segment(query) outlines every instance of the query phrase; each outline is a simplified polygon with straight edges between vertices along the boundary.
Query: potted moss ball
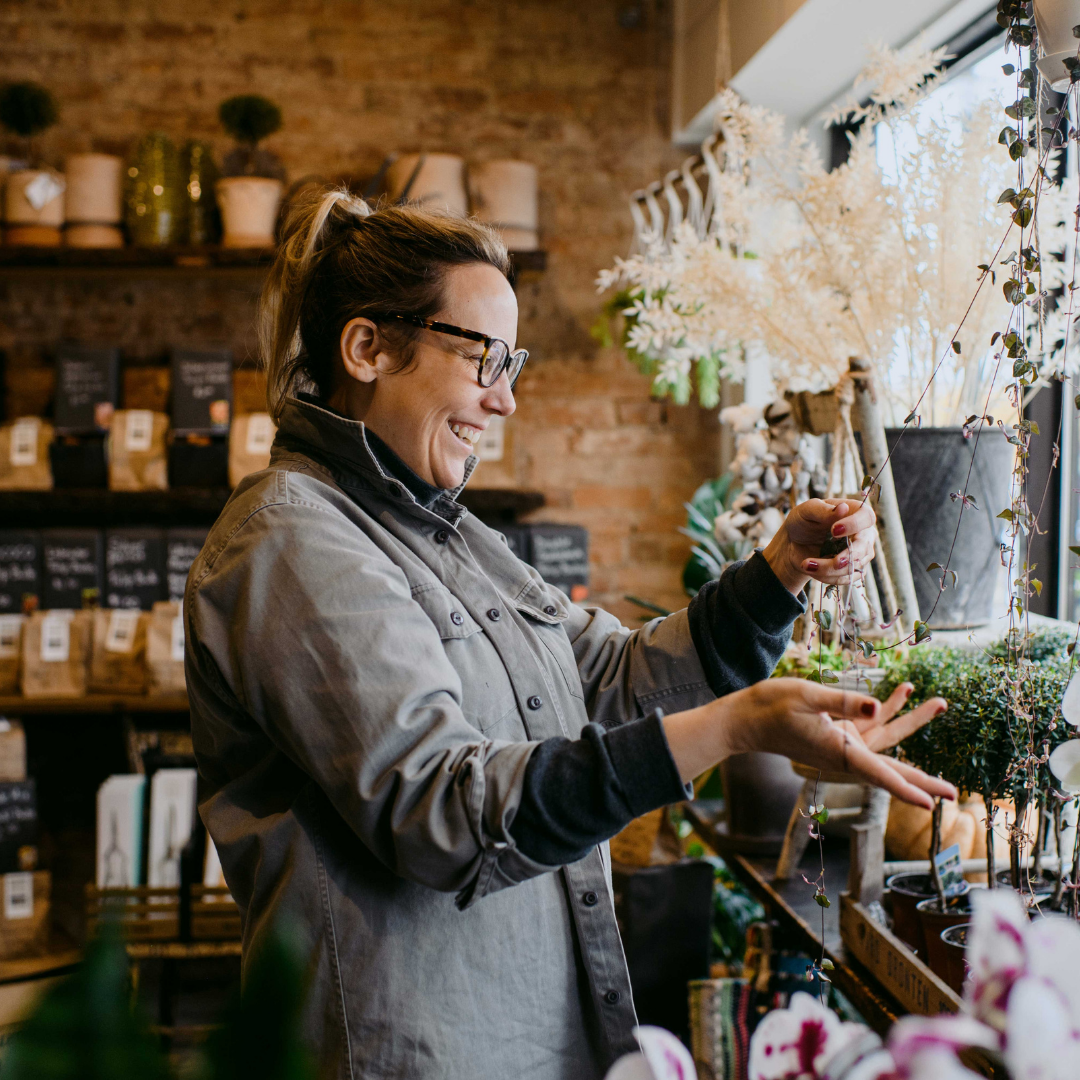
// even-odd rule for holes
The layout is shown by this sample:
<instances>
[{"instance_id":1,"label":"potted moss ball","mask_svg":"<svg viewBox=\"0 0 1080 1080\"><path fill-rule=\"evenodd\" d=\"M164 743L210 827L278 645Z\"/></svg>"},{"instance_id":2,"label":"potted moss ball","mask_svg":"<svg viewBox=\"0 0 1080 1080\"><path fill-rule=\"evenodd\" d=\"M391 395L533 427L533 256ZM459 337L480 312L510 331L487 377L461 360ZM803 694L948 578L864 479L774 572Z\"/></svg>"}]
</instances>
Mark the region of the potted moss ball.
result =
<instances>
[{"instance_id":1,"label":"potted moss ball","mask_svg":"<svg viewBox=\"0 0 1080 1080\"><path fill-rule=\"evenodd\" d=\"M237 145L225 158L222 177L215 186L223 227L223 246L234 248L262 248L274 245L276 224L283 191L284 170L279 158L257 144L281 127L281 113L277 106L265 98L255 95L242 95L225 100L220 107L219 116L223 126L236 139Z\"/></svg>"},{"instance_id":2,"label":"potted moss ball","mask_svg":"<svg viewBox=\"0 0 1080 1080\"><path fill-rule=\"evenodd\" d=\"M34 167L36 146L34 139L58 121L58 110L52 95L42 86L29 82L11 83L0 92L0 124L23 143L27 166L8 173L4 194L5 243L16 245L55 246L61 243L61 229L64 219L64 176L50 169Z\"/></svg>"}]
</instances>

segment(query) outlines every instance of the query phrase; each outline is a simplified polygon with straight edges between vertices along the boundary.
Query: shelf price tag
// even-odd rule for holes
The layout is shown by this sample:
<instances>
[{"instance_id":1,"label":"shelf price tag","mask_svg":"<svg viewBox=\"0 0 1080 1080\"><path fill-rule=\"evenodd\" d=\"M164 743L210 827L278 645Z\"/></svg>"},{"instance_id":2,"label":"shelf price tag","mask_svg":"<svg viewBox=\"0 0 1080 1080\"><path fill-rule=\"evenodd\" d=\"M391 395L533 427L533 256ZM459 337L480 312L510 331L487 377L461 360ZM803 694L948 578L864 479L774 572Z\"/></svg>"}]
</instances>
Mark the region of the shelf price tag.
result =
<instances>
[{"instance_id":1,"label":"shelf price tag","mask_svg":"<svg viewBox=\"0 0 1080 1080\"><path fill-rule=\"evenodd\" d=\"M116 653L127 653L132 651L140 612L136 610L124 609L111 610L106 634L105 645L106 651Z\"/></svg>"},{"instance_id":2,"label":"shelf price tag","mask_svg":"<svg viewBox=\"0 0 1080 1080\"><path fill-rule=\"evenodd\" d=\"M153 428L153 412L149 410L130 410L126 412L125 435L125 449L129 452L145 452L150 451Z\"/></svg>"},{"instance_id":3,"label":"shelf price tag","mask_svg":"<svg viewBox=\"0 0 1080 1080\"><path fill-rule=\"evenodd\" d=\"M18 656L20 641L20 631L24 616L18 614L0 615L0 659L12 659Z\"/></svg>"},{"instance_id":4,"label":"shelf price tag","mask_svg":"<svg viewBox=\"0 0 1080 1080\"><path fill-rule=\"evenodd\" d=\"M33 888L33 872L18 872L3 875L4 881L4 918L8 920L27 919L33 916L34 901Z\"/></svg>"},{"instance_id":5,"label":"shelf price tag","mask_svg":"<svg viewBox=\"0 0 1080 1080\"><path fill-rule=\"evenodd\" d=\"M41 661L46 662L67 662L70 655L70 624L73 617L73 611L49 611L43 619L41 625Z\"/></svg>"},{"instance_id":6,"label":"shelf price tag","mask_svg":"<svg viewBox=\"0 0 1080 1080\"><path fill-rule=\"evenodd\" d=\"M18 420L13 425L11 431L10 456L10 462L13 467L36 466L38 458L37 450L40 421L35 416Z\"/></svg>"},{"instance_id":7,"label":"shelf price tag","mask_svg":"<svg viewBox=\"0 0 1080 1080\"><path fill-rule=\"evenodd\" d=\"M272 442L276 432L276 428L269 414L265 413L252 413L248 417L246 444L246 454L251 455L264 455L269 454Z\"/></svg>"}]
</instances>

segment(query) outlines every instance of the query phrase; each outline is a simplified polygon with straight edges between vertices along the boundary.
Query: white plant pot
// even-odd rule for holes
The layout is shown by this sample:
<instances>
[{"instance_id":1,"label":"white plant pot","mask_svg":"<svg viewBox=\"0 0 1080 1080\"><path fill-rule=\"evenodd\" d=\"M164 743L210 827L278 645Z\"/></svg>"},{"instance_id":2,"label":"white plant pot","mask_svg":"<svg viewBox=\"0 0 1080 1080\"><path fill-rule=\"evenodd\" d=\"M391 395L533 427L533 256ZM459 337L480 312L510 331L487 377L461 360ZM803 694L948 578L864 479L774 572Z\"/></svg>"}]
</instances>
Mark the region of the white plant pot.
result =
<instances>
[{"instance_id":1,"label":"white plant pot","mask_svg":"<svg viewBox=\"0 0 1080 1080\"><path fill-rule=\"evenodd\" d=\"M1071 57L1077 57L1080 41L1072 34L1072 28L1080 24L1080 0L1034 0L1034 13L1042 57L1036 62L1040 72L1050 83L1055 91L1065 91L1070 84L1070 74L1062 61Z\"/></svg>"},{"instance_id":2,"label":"white plant pot","mask_svg":"<svg viewBox=\"0 0 1080 1080\"><path fill-rule=\"evenodd\" d=\"M272 247L275 242L275 227L283 193L283 184L279 180L262 177L235 176L218 180L215 189L223 223L223 248L259 248Z\"/></svg>"},{"instance_id":3,"label":"white plant pot","mask_svg":"<svg viewBox=\"0 0 1080 1080\"><path fill-rule=\"evenodd\" d=\"M445 211L464 218L468 212L468 202L465 188L463 159L455 155L433 153L401 155L389 168L386 175L387 192L393 200L400 198L408 184L407 201L427 208ZM416 177L408 185L415 171Z\"/></svg>"},{"instance_id":4,"label":"white plant pot","mask_svg":"<svg viewBox=\"0 0 1080 1080\"><path fill-rule=\"evenodd\" d=\"M68 156L66 163L65 221L84 224L115 225L122 220L122 160L112 154L86 153Z\"/></svg>"},{"instance_id":5,"label":"white plant pot","mask_svg":"<svg viewBox=\"0 0 1080 1080\"><path fill-rule=\"evenodd\" d=\"M508 248L519 251L537 250L538 246L538 190L536 166L528 162L513 160L496 160L469 167L469 188L471 207L477 218L499 229Z\"/></svg>"},{"instance_id":6,"label":"white plant pot","mask_svg":"<svg viewBox=\"0 0 1080 1080\"><path fill-rule=\"evenodd\" d=\"M25 169L9 173L4 191L4 222L9 225L41 226L57 228L64 223L64 200L65 182L63 176L50 170Z\"/></svg>"}]
</instances>

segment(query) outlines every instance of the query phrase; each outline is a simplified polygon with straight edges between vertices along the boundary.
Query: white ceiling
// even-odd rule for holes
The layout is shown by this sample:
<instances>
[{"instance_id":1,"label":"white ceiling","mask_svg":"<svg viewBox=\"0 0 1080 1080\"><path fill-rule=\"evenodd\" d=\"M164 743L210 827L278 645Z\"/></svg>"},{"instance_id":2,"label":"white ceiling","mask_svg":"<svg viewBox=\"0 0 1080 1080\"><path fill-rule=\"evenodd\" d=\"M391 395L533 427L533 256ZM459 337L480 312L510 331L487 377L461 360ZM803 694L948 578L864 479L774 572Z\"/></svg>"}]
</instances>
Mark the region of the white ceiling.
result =
<instances>
[{"instance_id":1,"label":"white ceiling","mask_svg":"<svg viewBox=\"0 0 1080 1080\"><path fill-rule=\"evenodd\" d=\"M806 124L850 88L867 59L869 45L880 42L896 48L923 34L929 47L940 45L997 5L991 0L808 0L731 80L731 85L747 102L767 106L789 117L794 125ZM705 107L675 139L681 144L699 142L712 131L712 104Z\"/></svg>"}]
</instances>

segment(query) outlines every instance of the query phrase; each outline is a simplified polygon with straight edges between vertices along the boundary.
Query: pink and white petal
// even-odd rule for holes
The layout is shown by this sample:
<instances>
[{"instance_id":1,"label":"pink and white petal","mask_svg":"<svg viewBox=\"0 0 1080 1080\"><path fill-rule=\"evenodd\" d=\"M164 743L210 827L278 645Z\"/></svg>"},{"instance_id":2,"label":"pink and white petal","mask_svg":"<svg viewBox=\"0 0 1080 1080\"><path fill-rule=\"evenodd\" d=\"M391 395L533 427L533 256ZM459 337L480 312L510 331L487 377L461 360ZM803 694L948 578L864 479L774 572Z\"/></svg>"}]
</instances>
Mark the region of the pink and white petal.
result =
<instances>
[{"instance_id":1,"label":"pink and white petal","mask_svg":"<svg viewBox=\"0 0 1080 1080\"><path fill-rule=\"evenodd\" d=\"M1001 1048L1001 1037L996 1031L970 1016L960 1014L949 1016L924 1017L910 1016L899 1019L889 1034L888 1047L902 1076L923 1077L912 1067L915 1060L926 1054L941 1052L954 1055L957 1050L973 1046L996 1050Z\"/></svg>"},{"instance_id":2,"label":"pink and white petal","mask_svg":"<svg viewBox=\"0 0 1080 1080\"><path fill-rule=\"evenodd\" d=\"M696 1080L697 1072L692 1056L683 1044L675 1035L663 1028L647 1025L641 1025L634 1028L633 1032L648 1063L654 1080Z\"/></svg>"},{"instance_id":3,"label":"pink and white petal","mask_svg":"<svg viewBox=\"0 0 1080 1080\"><path fill-rule=\"evenodd\" d=\"M1074 794L1080 792L1080 740L1073 739L1059 745L1050 755L1048 762L1050 770L1058 780L1063 790Z\"/></svg>"},{"instance_id":4,"label":"pink and white petal","mask_svg":"<svg viewBox=\"0 0 1080 1080\"><path fill-rule=\"evenodd\" d=\"M605 1080L655 1080L652 1070L644 1054L639 1051L619 1058L605 1075Z\"/></svg>"},{"instance_id":5,"label":"pink and white petal","mask_svg":"<svg viewBox=\"0 0 1080 1080\"><path fill-rule=\"evenodd\" d=\"M1027 934L1028 971L1032 978L1040 979L1054 987L1065 1001L1072 1027L1080 1032L1080 926L1061 915L1049 915L1030 924Z\"/></svg>"},{"instance_id":6,"label":"pink and white petal","mask_svg":"<svg viewBox=\"0 0 1080 1080\"><path fill-rule=\"evenodd\" d=\"M1080 671L1074 671L1065 690L1061 704L1062 715L1066 722L1075 727L1080 726Z\"/></svg>"},{"instance_id":7,"label":"pink and white petal","mask_svg":"<svg viewBox=\"0 0 1080 1080\"><path fill-rule=\"evenodd\" d=\"M821 1067L830 1055L830 1042L840 1033L841 1023L836 1015L807 993L799 992L792 995L788 1009L772 1011L760 1022L751 1039L748 1080L783 1080L788 1077L807 1075L814 1077L820 1075Z\"/></svg>"},{"instance_id":8,"label":"pink and white petal","mask_svg":"<svg viewBox=\"0 0 1080 1080\"><path fill-rule=\"evenodd\" d=\"M979 1080L979 1076L962 1065L953 1052L943 1049L926 1047L919 1051L910 1063L908 1071L901 1070L896 1076L905 1080Z\"/></svg>"},{"instance_id":9,"label":"pink and white petal","mask_svg":"<svg viewBox=\"0 0 1080 1080\"><path fill-rule=\"evenodd\" d=\"M975 1017L1000 1031L1004 1030L1006 1005L1010 989L1015 981L1026 973L1028 962L1027 936L1031 925L1019 897L1011 889L975 890L973 897L975 910L965 958L969 969L969 976L964 989L964 997L970 1011Z\"/></svg>"},{"instance_id":10,"label":"pink and white petal","mask_svg":"<svg viewBox=\"0 0 1080 1080\"><path fill-rule=\"evenodd\" d=\"M1052 986L1040 980L1028 977L1020 980L1015 984L1009 997L1007 1037L1004 1055L1013 1080L1075 1080L1080 1074L1080 1035L1072 1024L1067 1000Z\"/></svg>"}]
</instances>

